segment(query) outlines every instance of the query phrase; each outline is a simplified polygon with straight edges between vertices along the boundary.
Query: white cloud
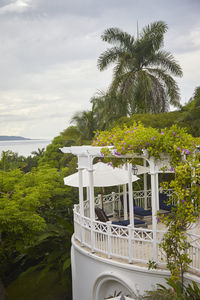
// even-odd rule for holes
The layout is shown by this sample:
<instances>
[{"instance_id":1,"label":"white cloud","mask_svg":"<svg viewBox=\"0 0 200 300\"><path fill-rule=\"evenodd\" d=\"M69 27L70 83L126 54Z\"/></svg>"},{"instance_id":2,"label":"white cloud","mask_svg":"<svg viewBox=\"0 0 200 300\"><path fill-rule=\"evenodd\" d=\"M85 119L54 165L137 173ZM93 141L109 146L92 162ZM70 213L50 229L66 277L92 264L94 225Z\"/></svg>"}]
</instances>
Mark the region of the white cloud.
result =
<instances>
[{"instance_id":1,"label":"white cloud","mask_svg":"<svg viewBox=\"0 0 200 300\"><path fill-rule=\"evenodd\" d=\"M24 12L31 7L31 4L32 0L17 0L15 1L10 3L6 5L1 8L0 9L0 14L11 13L22 13Z\"/></svg>"},{"instance_id":2,"label":"white cloud","mask_svg":"<svg viewBox=\"0 0 200 300\"><path fill-rule=\"evenodd\" d=\"M0 114L0 135L8 134L15 134L35 138L52 138L69 125L70 120L75 111L91 108L89 101L98 89L106 89L111 80L112 68L101 73L97 69L97 58L109 45L101 40L100 36L104 29L113 26L117 26L132 34L136 34L136 25L138 19L140 28L156 20L164 20L170 26L166 38L165 48L172 52L183 68L184 76L179 80L183 102L191 97L200 77L199 55L200 41L199 1L179 0L168 1L160 0L123 0L85 0L83 6L83 1L77 0L33 0L20 0L14 1L2 0L0 10Z\"/></svg>"}]
</instances>

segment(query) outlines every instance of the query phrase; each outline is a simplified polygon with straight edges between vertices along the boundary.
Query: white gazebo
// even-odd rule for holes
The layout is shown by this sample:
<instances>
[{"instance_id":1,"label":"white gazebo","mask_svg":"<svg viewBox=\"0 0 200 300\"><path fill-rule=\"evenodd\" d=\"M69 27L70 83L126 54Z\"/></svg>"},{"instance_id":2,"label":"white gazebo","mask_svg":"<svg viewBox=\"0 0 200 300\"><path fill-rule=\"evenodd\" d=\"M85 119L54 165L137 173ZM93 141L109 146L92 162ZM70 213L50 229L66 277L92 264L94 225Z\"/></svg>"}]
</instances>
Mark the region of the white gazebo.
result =
<instances>
[{"instance_id":1,"label":"white gazebo","mask_svg":"<svg viewBox=\"0 0 200 300\"><path fill-rule=\"evenodd\" d=\"M126 226L113 225L110 221L105 223L98 221L95 216L95 206L99 206L99 200L94 194L94 167L93 162L95 158L102 157L102 147L86 146L74 146L61 148L62 153L70 153L78 156L78 170L79 204L74 206L74 234L72 238L72 253L71 257L72 265L73 291L73 300L83 299L92 300L100 300L108 298L113 291L117 291L132 298L136 295L138 290L141 294L145 290L150 289L157 283L165 284L165 277L169 276L169 272L165 269L166 259L159 246L165 231L161 230L158 227L156 214L159 209L159 180L158 176L164 166L171 173L170 161L168 155L163 155L161 160L156 160L152 157L149 157L148 153L145 149L142 155L136 154L132 156L115 156L119 159L138 158L143 160L143 170L141 166L140 174L144 174L144 191L133 191L133 184L132 166L129 162L127 166L128 171L123 175L127 177L123 183L123 192L124 198L128 194L129 201L129 213L130 225ZM147 228L134 228L134 219L133 196L136 202L142 200L145 209L147 205L147 200L151 202L152 218L152 225ZM191 268L196 271L200 271L200 263L197 258L200 257L200 246L194 243L192 247L193 262ZM114 207L115 203L120 202L119 193L104 195L104 202ZM157 270L148 270L147 265L149 261L155 262L159 267ZM87 200L84 200L83 186L88 186ZM147 190L147 171L150 176L151 189ZM124 201L124 218L128 218L127 213L126 201ZM115 157L113 148L109 147L112 157ZM164 191L169 197L173 191ZM126 190L126 182L128 185L128 193ZM190 239L196 238L191 235Z\"/></svg>"}]
</instances>

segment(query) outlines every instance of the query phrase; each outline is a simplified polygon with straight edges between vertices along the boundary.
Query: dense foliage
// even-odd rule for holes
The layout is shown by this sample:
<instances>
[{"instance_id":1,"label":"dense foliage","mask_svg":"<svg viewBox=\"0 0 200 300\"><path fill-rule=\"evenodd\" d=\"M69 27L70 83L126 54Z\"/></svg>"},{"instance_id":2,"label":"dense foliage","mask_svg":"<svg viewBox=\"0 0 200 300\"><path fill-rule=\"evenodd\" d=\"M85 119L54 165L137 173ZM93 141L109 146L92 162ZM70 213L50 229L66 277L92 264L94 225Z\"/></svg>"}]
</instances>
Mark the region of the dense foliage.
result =
<instances>
[{"instance_id":1,"label":"dense foliage","mask_svg":"<svg viewBox=\"0 0 200 300\"><path fill-rule=\"evenodd\" d=\"M33 152L32 156L24 157L10 151L3 151L0 161L0 257L1 264L0 277L8 291L8 296L13 297L18 300L27 299L27 292L29 299L51 299L56 291L60 298L57 299L71 299L71 281L70 256L71 236L73 232L72 211L73 204L76 203L78 191L74 189L64 186L63 178L76 170L76 159L70 155L63 155L59 148L65 146L80 143L80 136L76 128L70 127L53 140L44 153L43 149ZM52 282L49 292L44 296L42 290L47 281ZM30 279L35 277L36 283L27 291L26 285ZM17 287L17 282L20 282L21 288Z\"/></svg>"},{"instance_id":2,"label":"dense foliage","mask_svg":"<svg viewBox=\"0 0 200 300\"><path fill-rule=\"evenodd\" d=\"M195 150L195 139L191 135L187 134L185 130L177 127L176 124L169 129L162 129L160 132L158 129L150 127L146 128L140 123L134 123L131 127L124 126L123 128L119 127L113 128L112 130L108 131L97 132L94 140L92 145L100 146L113 145L115 150L115 154L120 157L120 156L125 154L129 154L134 156L134 153L143 154L144 149L148 151L149 155L155 158L160 158L161 153L167 153L172 159L171 163L173 167L181 160L183 152L187 155L191 153ZM105 155L109 150L105 149Z\"/></svg>"},{"instance_id":3,"label":"dense foliage","mask_svg":"<svg viewBox=\"0 0 200 300\"><path fill-rule=\"evenodd\" d=\"M94 136L94 132L98 129L99 130L104 130L119 126L119 127L123 127L123 123L130 127L134 121L139 122L139 121L146 127L152 126L151 127L160 129L165 128L169 128L175 124L180 127L185 128L194 136L196 137L200 136L200 101L196 94L197 87L195 91L194 96L179 110L173 111L166 113L151 114L149 113L132 114L131 116L127 117L123 112L124 106L123 101L123 97L119 98L114 97L110 94L103 94L96 96L91 99L92 105L92 110L87 112L78 112L78 118L73 118L73 122L77 127L79 132L82 137L82 141L86 144L91 140L91 136ZM91 112L93 119L89 118L89 112ZM88 129L84 130L86 125ZM88 134L88 130L90 130L90 134Z\"/></svg>"},{"instance_id":4,"label":"dense foliage","mask_svg":"<svg viewBox=\"0 0 200 300\"><path fill-rule=\"evenodd\" d=\"M166 113L154 114L134 114L129 117L123 117L113 123L113 127L114 126L125 124L128 126L132 125L134 121L140 121L146 127L150 126L154 128L158 128L160 129L165 128L169 128L175 124L180 127L185 128L191 134L196 137L200 136L200 88L197 87L192 98L178 111L174 111Z\"/></svg>"}]
</instances>

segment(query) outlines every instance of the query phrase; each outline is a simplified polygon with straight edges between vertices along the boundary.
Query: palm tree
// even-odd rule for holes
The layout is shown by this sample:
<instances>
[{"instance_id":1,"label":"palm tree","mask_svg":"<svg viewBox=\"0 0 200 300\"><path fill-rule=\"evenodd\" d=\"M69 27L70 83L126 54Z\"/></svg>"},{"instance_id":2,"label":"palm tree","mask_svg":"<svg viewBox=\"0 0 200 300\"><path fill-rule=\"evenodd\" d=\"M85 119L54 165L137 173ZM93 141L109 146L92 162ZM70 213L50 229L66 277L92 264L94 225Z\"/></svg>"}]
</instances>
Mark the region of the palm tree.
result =
<instances>
[{"instance_id":1,"label":"palm tree","mask_svg":"<svg viewBox=\"0 0 200 300\"><path fill-rule=\"evenodd\" d=\"M104 130L108 128L112 123L112 122L117 120L121 117L127 115L127 104L124 100L119 94L113 93L108 93L101 91L89 101L92 103L92 109L98 130Z\"/></svg>"},{"instance_id":2,"label":"palm tree","mask_svg":"<svg viewBox=\"0 0 200 300\"><path fill-rule=\"evenodd\" d=\"M128 114L139 113L145 113L149 112L154 113L164 112L168 110L170 104L176 107L180 107L180 102L179 89L172 75L182 77L182 72L181 68L170 53L161 49L163 45L164 34L167 30L167 26L163 21L158 21L144 27L137 39L118 28L110 28L105 31L102 36L102 40L107 42L113 46L101 54L98 60L98 68L102 71L112 64L115 64L113 72L113 79L109 90L120 95L126 100L128 109Z\"/></svg>"},{"instance_id":3,"label":"palm tree","mask_svg":"<svg viewBox=\"0 0 200 300\"><path fill-rule=\"evenodd\" d=\"M32 151L31 154L39 158L42 157L43 157L45 149L46 148L42 148L40 149L39 147L37 151Z\"/></svg>"},{"instance_id":4,"label":"palm tree","mask_svg":"<svg viewBox=\"0 0 200 300\"><path fill-rule=\"evenodd\" d=\"M86 140L90 141L93 137L94 135L94 131L97 129L93 111L79 111L81 112L76 112L73 116L70 122L75 124L80 135L80 137L82 141Z\"/></svg>"}]
</instances>

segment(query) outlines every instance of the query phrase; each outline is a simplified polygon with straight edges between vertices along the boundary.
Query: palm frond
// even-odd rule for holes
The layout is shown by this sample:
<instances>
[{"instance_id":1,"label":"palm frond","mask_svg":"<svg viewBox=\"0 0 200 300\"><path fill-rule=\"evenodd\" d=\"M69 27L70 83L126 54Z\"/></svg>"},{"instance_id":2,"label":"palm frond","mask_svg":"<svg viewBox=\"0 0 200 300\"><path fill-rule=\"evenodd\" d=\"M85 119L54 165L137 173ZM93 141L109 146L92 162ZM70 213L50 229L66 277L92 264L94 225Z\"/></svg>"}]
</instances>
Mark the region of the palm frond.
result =
<instances>
[{"instance_id":1,"label":"palm frond","mask_svg":"<svg viewBox=\"0 0 200 300\"><path fill-rule=\"evenodd\" d=\"M118 28L110 28L106 30L105 30L101 37L103 41L105 41L111 44L116 44L126 48L126 47L130 47L134 42L134 37Z\"/></svg>"},{"instance_id":2,"label":"palm frond","mask_svg":"<svg viewBox=\"0 0 200 300\"><path fill-rule=\"evenodd\" d=\"M168 28L167 24L165 22L161 21L156 21L158 22L154 22L144 27L140 35L140 39L141 43L148 42L150 42L154 51L158 50L161 46L162 47L164 39L164 35L166 32Z\"/></svg>"},{"instance_id":3,"label":"palm frond","mask_svg":"<svg viewBox=\"0 0 200 300\"><path fill-rule=\"evenodd\" d=\"M181 107L180 102L180 95L178 86L175 80L169 75L164 71L160 69L152 69L148 68L148 72L149 72L164 82L165 86L165 90L167 95L169 96L169 103L174 106L177 107Z\"/></svg>"},{"instance_id":4,"label":"palm frond","mask_svg":"<svg viewBox=\"0 0 200 300\"><path fill-rule=\"evenodd\" d=\"M158 113L163 113L168 111L169 109L169 97L166 92L165 85L159 79L154 76L151 76L149 73L148 75L150 76L152 83L152 87L150 93L151 104L150 108L150 112L155 114Z\"/></svg>"},{"instance_id":5,"label":"palm frond","mask_svg":"<svg viewBox=\"0 0 200 300\"><path fill-rule=\"evenodd\" d=\"M155 65L163 67L163 68L171 73L176 76L182 77L183 73L181 68L180 66L174 58L172 54L170 52L164 51L158 51L158 52L154 54L151 58L151 61L149 61L149 64Z\"/></svg>"},{"instance_id":6,"label":"palm frond","mask_svg":"<svg viewBox=\"0 0 200 300\"><path fill-rule=\"evenodd\" d=\"M113 47L110 49L108 49L99 56L97 63L97 65L100 71L104 70L112 63L113 63L120 58L121 55L123 55L123 51L119 48L117 47Z\"/></svg>"}]
</instances>

